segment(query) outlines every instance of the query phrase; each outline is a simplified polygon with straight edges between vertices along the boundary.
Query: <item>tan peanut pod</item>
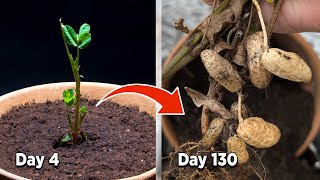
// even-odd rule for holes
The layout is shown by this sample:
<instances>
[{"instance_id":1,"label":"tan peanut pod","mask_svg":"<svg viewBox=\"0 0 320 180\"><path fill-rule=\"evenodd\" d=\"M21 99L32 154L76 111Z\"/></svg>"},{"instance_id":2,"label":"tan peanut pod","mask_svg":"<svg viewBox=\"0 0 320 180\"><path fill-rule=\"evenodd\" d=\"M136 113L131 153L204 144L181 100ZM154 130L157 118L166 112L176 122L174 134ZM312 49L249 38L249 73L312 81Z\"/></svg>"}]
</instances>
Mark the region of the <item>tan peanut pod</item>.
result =
<instances>
[{"instance_id":1,"label":"tan peanut pod","mask_svg":"<svg viewBox=\"0 0 320 180\"><path fill-rule=\"evenodd\" d=\"M207 149L211 148L215 143L223 129L225 120L222 118L217 118L213 119L209 126L208 130L206 132L203 137L201 141L201 144Z\"/></svg>"},{"instance_id":2,"label":"tan peanut pod","mask_svg":"<svg viewBox=\"0 0 320 180\"><path fill-rule=\"evenodd\" d=\"M266 121L259 117L252 117L245 119L242 123L240 122L236 131L238 136L242 139L248 144L258 148L267 148L272 146L276 144L280 139L281 133L278 127L275 125Z\"/></svg>"},{"instance_id":3,"label":"tan peanut pod","mask_svg":"<svg viewBox=\"0 0 320 180\"><path fill-rule=\"evenodd\" d=\"M212 50L205 50L201 52L201 58L204 65L210 76L212 77L229 91L232 92L236 92L240 90L242 88L243 82L240 76L236 70L233 67L231 63L219 55L219 54Z\"/></svg>"},{"instance_id":4,"label":"tan peanut pod","mask_svg":"<svg viewBox=\"0 0 320 180\"><path fill-rule=\"evenodd\" d=\"M264 51L263 46L263 32L259 31L247 37L245 43L245 47L247 51L247 63L249 74L250 80L254 86L260 89L263 89L267 87L270 83L272 79L272 75L263 65L261 61L261 56Z\"/></svg>"},{"instance_id":5,"label":"tan peanut pod","mask_svg":"<svg viewBox=\"0 0 320 180\"><path fill-rule=\"evenodd\" d=\"M296 53L284 51L280 49L276 48L271 48L269 49L263 53L261 57L262 62L266 69L277 76L282 77L280 78L286 79L297 82L308 82L312 79L312 74L311 70L304 60L297 54Z\"/></svg>"},{"instance_id":6,"label":"tan peanut pod","mask_svg":"<svg viewBox=\"0 0 320 180\"><path fill-rule=\"evenodd\" d=\"M251 116L252 114L250 109L243 103L242 102L241 108L241 112L242 118L247 118ZM230 112L238 119L238 103L237 101L233 103L232 104L230 108Z\"/></svg>"},{"instance_id":7,"label":"tan peanut pod","mask_svg":"<svg viewBox=\"0 0 320 180\"><path fill-rule=\"evenodd\" d=\"M246 148L246 145L243 140L235 136L231 137L227 140L227 147L228 153L230 153L232 152L236 154L238 158L238 163L241 164L245 163L247 162L249 158L249 154Z\"/></svg>"}]
</instances>

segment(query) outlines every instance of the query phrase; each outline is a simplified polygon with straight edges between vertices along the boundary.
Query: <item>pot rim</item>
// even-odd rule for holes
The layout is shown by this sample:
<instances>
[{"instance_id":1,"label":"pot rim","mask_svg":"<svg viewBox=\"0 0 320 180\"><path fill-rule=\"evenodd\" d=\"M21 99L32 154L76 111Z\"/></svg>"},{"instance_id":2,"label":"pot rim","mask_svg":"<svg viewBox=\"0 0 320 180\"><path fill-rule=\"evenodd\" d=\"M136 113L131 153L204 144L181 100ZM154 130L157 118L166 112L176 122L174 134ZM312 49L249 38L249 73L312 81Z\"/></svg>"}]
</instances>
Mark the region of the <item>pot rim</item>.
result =
<instances>
[{"instance_id":1,"label":"pot rim","mask_svg":"<svg viewBox=\"0 0 320 180\"><path fill-rule=\"evenodd\" d=\"M59 82L57 83L51 83L33 86L13 91L4 95L0 96L0 105L5 103L5 102L9 101L13 102L15 98L25 94L34 93L33 95L38 96L38 99L32 99L37 101L36 103L46 102L48 100L54 100L58 99L54 97L52 98L41 98L38 91L45 90L61 90L66 88L75 86L75 82ZM141 95L135 94L130 94L131 98L130 98L130 102L124 102L126 97L120 98L122 97L112 97L110 100L119 104L130 107L133 106L139 106L139 111L143 111L147 113L155 119L155 114L156 104L151 100ZM94 82L81 82L81 88L85 89L84 97L92 99L101 99L106 94L100 95L102 93L102 89L104 90L103 92L106 93L111 90L122 86L120 85L106 83ZM156 167L155 167L141 174L121 179L124 180L130 180L147 179L152 177L156 175ZM31 98L26 98L25 100L16 102L10 105L10 103L4 105L10 106L6 108L0 108L0 116L5 113L9 111L12 107L12 106L24 104L27 102L30 102ZM18 175L11 173L0 168L0 175L13 179L22 180L27 180L27 178L22 177ZM90 91L88 90L93 87L99 90ZM92 95L87 93L93 92L99 94L99 95ZM128 96L127 94L122 96ZM132 97L137 97L133 99ZM133 100L137 99L137 101Z\"/></svg>"}]
</instances>

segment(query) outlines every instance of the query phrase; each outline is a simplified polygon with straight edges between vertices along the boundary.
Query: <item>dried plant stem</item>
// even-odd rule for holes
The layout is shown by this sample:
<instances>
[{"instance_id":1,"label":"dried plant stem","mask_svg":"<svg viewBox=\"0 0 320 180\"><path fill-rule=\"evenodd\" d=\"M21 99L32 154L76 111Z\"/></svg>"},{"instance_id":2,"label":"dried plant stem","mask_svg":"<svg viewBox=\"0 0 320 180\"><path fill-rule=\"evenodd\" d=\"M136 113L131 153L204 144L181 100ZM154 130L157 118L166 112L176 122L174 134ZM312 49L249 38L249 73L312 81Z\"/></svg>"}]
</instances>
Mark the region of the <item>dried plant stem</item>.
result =
<instances>
[{"instance_id":1,"label":"dried plant stem","mask_svg":"<svg viewBox=\"0 0 320 180\"><path fill-rule=\"evenodd\" d=\"M190 32L189 28L188 27L184 25L184 19L183 18L179 18L175 23L175 28L178 30L183 32L184 33L189 34Z\"/></svg>"},{"instance_id":2,"label":"dried plant stem","mask_svg":"<svg viewBox=\"0 0 320 180\"><path fill-rule=\"evenodd\" d=\"M251 3L250 8L250 13L248 21L248 24L246 30L244 34L243 39L241 43L242 45L244 42L244 41L246 38L250 29L251 22L252 20L253 6Z\"/></svg>"},{"instance_id":3,"label":"dried plant stem","mask_svg":"<svg viewBox=\"0 0 320 180\"><path fill-rule=\"evenodd\" d=\"M208 129L210 123L209 116L210 110L208 106L204 106L202 110L201 121L201 127L202 135L204 135Z\"/></svg>"},{"instance_id":4,"label":"dried plant stem","mask_svg":"<svg viewBox=\"0 0 320 180\"><path fill-rule=\"evenodd\" d=\"M222 97L223 96L219 94L220 89L221 91L222 86L218 83L211 77L209 77L209 83L210 81L209 89L207 95L208 97L213 98L217 95L219 96L218 99L218 101L221 101ZM208 129L210 124L209 113L210 115L210 108L208 106L204 105L202 110L201 119L201 127L202 135L204 135Z\"/></svg>"},{"instance_id":5,"label":"dried plant stem","mask_svg":"<svg viewBox=\"0 0 320 180\"><path fill-rule=\"evenodd\" d=\"M238 27L237 26L233 27L228 33L227 38L227 43L230 44L232 44L230 42L232 34L236 31Z\"/></svg>"},{"instance_id":6,"label":"dried plant stem","mask_svg":"<svg viewBox=\"0 0 320 180\"><path fill-rule=\"evenodd\" d=\"M204 21L202 21L194 30L189 33L186 42L190 41L192 42L191 44L187 43L182 47L181 48L178 52L169 62L170 63L165 66L164 66L162 74L162 81L164 81L170 78L178 71L185 66L199 55L203 49L204 49L209 45L209 41L205 38L201 38L204 37L202 32L197 30L201 25ZM210 16L212 15L216 15L222 12L230 2L232 0L224 0L217 8L213 10ZM200 43L198 42L200 41L194 42L199 39L197 38L202 39ZM196 48L196 44L198 44L199 45L196 50L192 50ZM194 35L194 41L191 40Z\"/></svg>"},{"instance_id":7,"label":"dried plant stem","mask_svg":"<svg viewBox=\"0 0 320 180\"><path fill-rule=\"evenodd\" d=\"M281 7L281 6L283 2L283 0L277 0L275 3L275 4L272 16L271 17L268 27L267 32L268 37L270 38L272 34L273 29L278 17Z\"/></svg>"},{"instance_id":8,"label":"dried plant stem","mask_svg":"<svg viewBox=\"0 0 320 180\"><path fill-rule=\"evenodd\" d=\"M238 113L239 125L241 122L242 124L244 120L243 120L241 112L242 98L242 89L238 94Z\"/></svg>"},{"instance_id":9,"label":"dried plant stem","mask_svg":"<svg viewBox=\"0 0 320 180\"><path fill-rule=\"evenodd\" d=\"M261 25L264 38L264 50L267 50L269 46L268 45L268 38L266 28L262 15L261 9L259 3L258 4L257 0L252 0L252 1L254 4L257 10L257 11Z\"/></svg>"},{"instance_id":10,"label":"dried plant stem","mask_svg":"<svg viewBox=\"0 0 320 180\"><path fill-rule=\"evenodd\" d=\"M208 27L211 22L213 14L212 12L210 15L210 17L209 22L205 30L204 34L202 38L201 43L204 43L202 42L206 39L206 35L209 28ZM214 12L214 9L211 11Z\"/></svg>"}]
</instances>

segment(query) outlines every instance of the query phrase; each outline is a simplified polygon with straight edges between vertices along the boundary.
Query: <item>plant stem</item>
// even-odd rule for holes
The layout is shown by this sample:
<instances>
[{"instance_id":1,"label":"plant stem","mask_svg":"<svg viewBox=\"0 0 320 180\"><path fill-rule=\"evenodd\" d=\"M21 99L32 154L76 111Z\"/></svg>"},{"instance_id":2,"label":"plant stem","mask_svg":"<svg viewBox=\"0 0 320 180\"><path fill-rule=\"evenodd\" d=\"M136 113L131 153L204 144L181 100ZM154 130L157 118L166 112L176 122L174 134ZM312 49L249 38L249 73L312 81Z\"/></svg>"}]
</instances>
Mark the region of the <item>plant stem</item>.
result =
<instances>
[{"instance_id":1,"label":"plant stem","mask_svg":"<svg viewBox=\"0 0 320 180\"><path fill-rule=\"evenodd\" d=\"M264 38L264 51L268 49L269 48L268 43L268 38L265 24L262 16L261 9L258 2L256 1L258 0L252 0L252 1L254 4L257 10L257 11L261 25Z\"/></svg>"},{"instance_id":2,"label":"plant stem","mask_svg":"<svg viewBox=\"0 0 320 180\"><path fill-rule=\"evenodd\" d=\"M230 44L232 44L230 42L232 34L236 31L238 27L237 26L233 28L228 32L227 39L227 43Z\"/></svg>"},{"instance_id":3,"label":"plant stem","mask_svg":"<svg viewBox=\"0 0 320 180\"><path fill-rule=\"evenodd\" d=\"M72 130L73 130L73 127L70 114L70 107L68 107L67 114L69 125Z\"/></svg>"},{"instance_id":4,"label":"plant stem","mask_svg":"<svg viewBox=\"0 0 320 180\"><path fill-rule=\"evenodd\" d=\"M202 44L200 44L196 45L190 52L179 61L172 69L165 74L163 74L162 81L164 81L170 78L177 72L188 64L193 60L209 45L209 42L206 38Z\"/></svg>"},{"instance_id":5,"label":"plant stem","mask_svg":"<svg viewBox=\"0 0 320 180\"><path fill-rule=\"evenodd\" d=\"M198 31L190 37L190 40L187 40L187 41L183 47L180 50L173 58L170 62L170 63L165 66L162 75L162 79L164 80L169 78L170 71L185 57L200 40L202 36L202 33L199 31Z\"/></svg>"},{"instance_id":6,"label":"plant stem","mask_svg":"<svg viewBox=\"0 0 320 180\"><path fill-rule=\"evenodd\" d=\"M74 65L77 67L73 67L73 71L76 83L76 96L75 113L75 119L74 126L73 137L73 141L76 145L78 143L79 131L79 123L80 115L79 111L80 107L80 84L79 67L79 58L80 52L79 54L79 49L77 46L77 54L76 61Z\"/></svg>"},{"instance_id":7,"label":"plant stem","mask_svg":"<svg viewBox=\"0 0 320 180\"><path fill-rule=\"evenodd\" d=\"M64 26L61 21L61 19L59 19L60 25L61 30L64 43L66 51L67 51L68 57L71 65L73 65L74 61L72 56L70 52L69 51L69 50L65 36L63 30L63 26Z\"/></svg>"}]
</instances>

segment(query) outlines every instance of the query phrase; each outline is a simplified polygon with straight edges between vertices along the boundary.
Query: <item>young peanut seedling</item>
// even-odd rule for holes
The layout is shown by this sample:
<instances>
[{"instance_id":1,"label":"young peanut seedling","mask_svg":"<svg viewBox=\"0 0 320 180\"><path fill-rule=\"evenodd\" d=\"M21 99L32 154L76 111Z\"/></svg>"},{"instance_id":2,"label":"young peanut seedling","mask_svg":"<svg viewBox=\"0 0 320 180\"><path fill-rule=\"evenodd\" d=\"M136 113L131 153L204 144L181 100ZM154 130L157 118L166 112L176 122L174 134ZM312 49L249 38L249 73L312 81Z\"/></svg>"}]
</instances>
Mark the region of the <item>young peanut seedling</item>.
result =
<instances>
[{"instance_id":1,"label":"young peanut seedling","mask_svg":"<svg viewBox=\"0 0 320 180\"><path fill-rule=\"evenodd\" d=\"M67 25L63 25L60 18L60 25L63 39L64 43L68 56L72 70L75 82L76 82L76 89L68 89L63 92L63 96L64 102L68 109L67 115L71 132L67 134L62 138L61 143L68 143L72 141L74 145L75 144L79 144L80 141L86 140L86 137L84 133L81 129L81 125L87 113L87 110L85 105L80 108L80 87L81 77L82 77L79 73L79 67L80 69L79 63L80 49L87 48L91 41L90 25L85 23L81 26L78 35L71 26ZM71 119L70 111L72 107L76 106L75 107L75 118L73 122ZM76 48L76 58L73 57L69 50L69 46Z\"/></svg>"}]
</instances>

